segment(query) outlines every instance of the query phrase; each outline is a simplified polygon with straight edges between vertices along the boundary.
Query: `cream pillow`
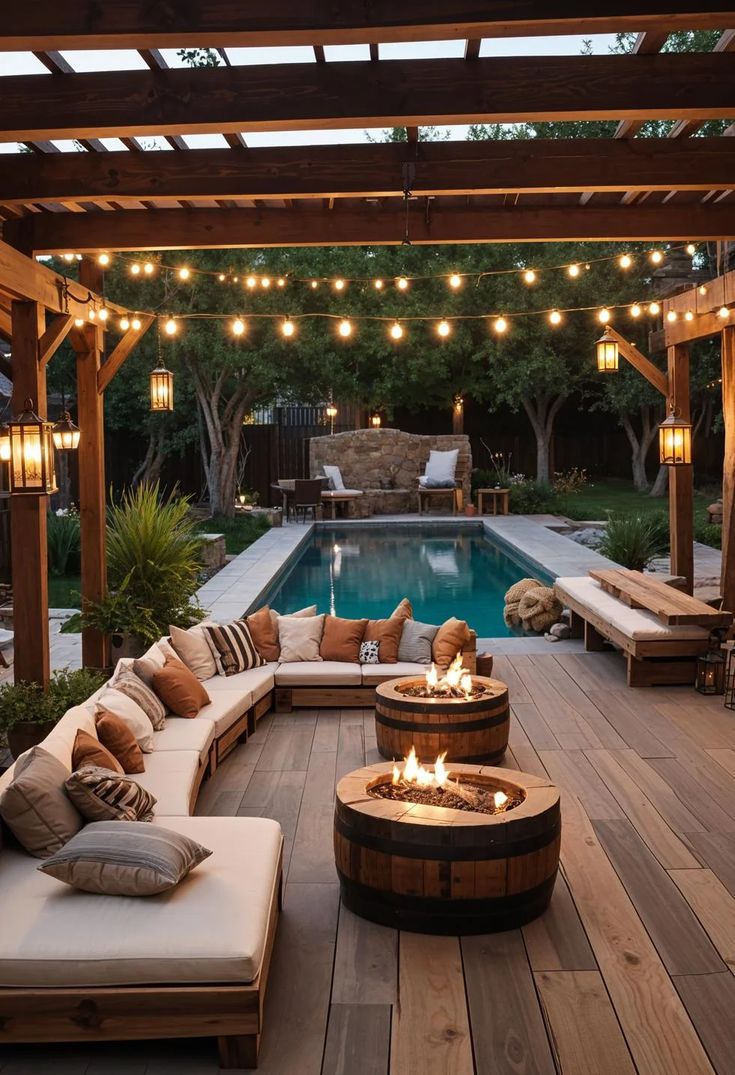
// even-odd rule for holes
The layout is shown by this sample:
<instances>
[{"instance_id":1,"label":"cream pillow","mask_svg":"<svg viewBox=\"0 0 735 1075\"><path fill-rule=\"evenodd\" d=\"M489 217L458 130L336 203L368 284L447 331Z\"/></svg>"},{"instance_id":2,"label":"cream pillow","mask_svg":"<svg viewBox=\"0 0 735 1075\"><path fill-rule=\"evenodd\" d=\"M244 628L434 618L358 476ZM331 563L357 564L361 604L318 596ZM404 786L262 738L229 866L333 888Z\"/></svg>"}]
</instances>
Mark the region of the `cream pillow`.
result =
<instances>
[{"instance_id":1,"label":"cream pillow","mask_svg":"<svg viewBox=\"0 0 735 1075\"><path fill-rule=\"evenodd\" d=\"M219 673L216 662L202 626L197 625L185 630L170 624L169 628L171 644L177 655L200 681L210 679ZM212 621L203 621L208 624Z\"/></svg>"},{"instance_id":2,"label":"cream pillow","mask_svg":"<svg viewBox=\"0 0 735 1075\"><path fill-rule=\"evenodd\" d=\"M301 618L306 617L312 617L316 615L317 606L315 604L297 611L297 612L286 614L290 617L297 617ZM279 620L283 618L277 611L271 608L270 613L274 625L278 631Z\"/></svg>"},{"instance_id":3,"label":"cream pillow","mask_svg":"<svg viewBox=\"0 0 735 1075\"><path fill-rule=\"evenodd\" d=\"M105 710L118 716L128 725L142 751L146 753L152 752L154 731L151 721L142 708L131 698L114 688L109 688L95 702L97 713Z\"/></svg>"},{"instance_id":4,"label":"cream pillow","mask_svg":"<svg viewBox=\"0 0 735 1075\"><path fill-rule=\"evenodd\" d=\"M279 638L281 650L280 662L290 662L322 661L319 651L324 621L324 614L304 616L287 616L279 617Z\"/></svg>"}]
</instances>

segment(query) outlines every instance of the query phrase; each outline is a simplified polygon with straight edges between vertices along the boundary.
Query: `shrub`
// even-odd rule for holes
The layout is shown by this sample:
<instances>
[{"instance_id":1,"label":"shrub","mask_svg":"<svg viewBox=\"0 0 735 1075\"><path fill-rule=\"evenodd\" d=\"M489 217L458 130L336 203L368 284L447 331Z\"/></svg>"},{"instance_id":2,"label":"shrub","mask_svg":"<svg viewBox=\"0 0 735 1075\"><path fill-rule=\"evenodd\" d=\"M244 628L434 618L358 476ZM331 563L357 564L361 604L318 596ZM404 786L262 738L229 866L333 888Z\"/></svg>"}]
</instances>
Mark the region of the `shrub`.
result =
<instances>
[{"instance_id":1,"label":"shrub","mask_svg":"<svg viewBox=\"0 0 735 1075\"><path fill-rule=\"evenodd\" d=\"M208 533L220 533L225 536L226 552L231 555L238 554L250 545L269 529L269 524L266 517L261 514L253 515L244 511L233 517L217 516L211 517L197 523L196 528L197 532Z\"/></svg>"},{"instance_id":2,"label":"shrub","mask_svg":"<svg viewBox=\"0 0 735 1075\"><path fill-rule=\"evenodd\" d=\"M664 516L656 515L645 517L630 515L609 515L605 533L597 549L601 554L627 568L642 571L654 558L664 555L669 549L668 522Z\"/></svg>"},{"instance_id":3,"label":"shrub","mask_svg":"<svg viewBox=\"0 0 735 1075\"><path fill-rule=\"evenodd\" d=\"M79 566L80 552L80 522L78 514L74 509L60 512L49 512L47 519L47 540L49 567L50 574L54 576L62 576L76 572Z\"/></svg>"},{"instance_id":4,"label":"shrub","mask_svg":"<svg viewBox=\"0 0 735 1075\"><path fill-rule=\"evenodd\" d=\"M565 472L555 472L552 481L552 489L555 494L561 496L572 495L578 493L587 486L589 479L587 472L584 468L573 467Z\"/></svg>"},{"instance_id":5,"label":"shrub","mask_svg":"<svg viewBox=\"0 0 735 1075\"><path fill-rule=\"evenodd\" d=\"M44 724L55 724L70 707L84 703L104 682L107 676L84 669L73 670L61 669L52 674L48 688L45 692L39 683L31 682L6 683L0 687L0 728L4 731L21 721Z\"/></svg>"},{"instance_id":6,"label":"shrub","mask_svg":"<svg viewBox=\"0 0 735 1075\"><path fill-rule=\"evenodd\" d=\"M704 522L696 523L694 534L695 540L709 546L719 549L722 547L722 528L720 524Z\"/></svg>"},{"instance_id":7,"label":"shrub","mask_svg":"<svg viewBox=\"0 0 735 1075\"><path fill-rule=\"evenodd\" d=\"M514 480L510 482L509 508L512 513L521 514L536 514L554 511L554 492L546 483L528 480L521 476L520 480Z\"/></svg>"}]
</instances>

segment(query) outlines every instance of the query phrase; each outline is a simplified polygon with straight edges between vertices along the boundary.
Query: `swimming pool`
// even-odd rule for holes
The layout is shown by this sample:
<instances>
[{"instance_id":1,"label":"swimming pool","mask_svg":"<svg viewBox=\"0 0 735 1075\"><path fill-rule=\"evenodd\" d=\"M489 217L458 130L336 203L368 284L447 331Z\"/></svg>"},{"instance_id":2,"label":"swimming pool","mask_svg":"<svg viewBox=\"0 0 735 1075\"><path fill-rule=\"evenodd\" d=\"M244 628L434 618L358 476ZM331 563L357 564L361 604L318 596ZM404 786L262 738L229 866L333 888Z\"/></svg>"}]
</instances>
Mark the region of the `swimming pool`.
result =
<instances>
[{"instance_id":1,"label":"swimming pool","mask_svg":"<svg viewBox=\"0 0 735 1075\"><path fill-rule=\"evenodd\" d=\"M473 526L448 524L406 525L393 524L318 528L293 564L271 585L263 600L284 615L316 602L318 610L349 618L379 618L388 616L402 597L410 597L416 620L439 624L452 614L466 620L481 637L501 637L515 634L503 622L504 594L510 585L529 574L549 584L550 578L489 540L480 524Z\"/></svg>"}]
</instances>

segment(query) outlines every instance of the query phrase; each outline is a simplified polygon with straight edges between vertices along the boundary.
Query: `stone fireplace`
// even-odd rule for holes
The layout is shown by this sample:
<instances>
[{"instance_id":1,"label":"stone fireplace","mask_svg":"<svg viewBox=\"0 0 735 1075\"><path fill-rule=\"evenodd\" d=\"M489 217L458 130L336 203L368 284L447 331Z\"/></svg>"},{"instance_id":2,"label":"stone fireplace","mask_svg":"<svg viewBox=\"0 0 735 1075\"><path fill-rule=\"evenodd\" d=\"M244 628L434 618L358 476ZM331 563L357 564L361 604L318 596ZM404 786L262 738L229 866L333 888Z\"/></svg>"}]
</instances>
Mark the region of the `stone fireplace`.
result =
<instances>
[{"instance_id":1,"label":"stone fireplace","mask_svg":"<svg viewBox=\"0 0 735 1075\"><path fill-rule=\"evenodd\" d=\"M346 486L363 490L362 507L371 515L416 512L418 478L424 471L431 449L442 451L459 449L456 476L462 487L465 504L470 502L470 480L472 461L469 439L466 435L416 435L394 429L361 429L333 435L314 438L310 441L310 474L314 477L322 473L324 464L339 466Z\"/></svg>"}]
</instances>

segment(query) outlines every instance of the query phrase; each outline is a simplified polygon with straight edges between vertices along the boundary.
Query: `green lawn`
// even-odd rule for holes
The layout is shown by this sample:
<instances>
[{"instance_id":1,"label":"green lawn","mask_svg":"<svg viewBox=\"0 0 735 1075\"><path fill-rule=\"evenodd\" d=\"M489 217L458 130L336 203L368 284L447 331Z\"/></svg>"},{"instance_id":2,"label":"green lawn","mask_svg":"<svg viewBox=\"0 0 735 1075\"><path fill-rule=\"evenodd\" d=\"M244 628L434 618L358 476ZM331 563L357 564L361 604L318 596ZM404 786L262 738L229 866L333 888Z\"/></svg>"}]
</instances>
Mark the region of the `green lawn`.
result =
<instances>
[{"instance_id":1,"label":"green lawn","mask_svg":"<svg viewBox=\"0 0 735 1075\"><path fill-rule=\"evenodd\" d=\"M81 581L79 576L50 576L48 580L48 599L50 608L78 608L80 604L78 594L81 587Z\"/></svg>"},{"instance_id":2,"label":"green lawn","mask_svg":"<svg viewBox=\"0 0 735 1075\"><path fill-rule=\"evenodd\" d=\"M246 513L242 513L233 518L215 517L203 520L197 524L197 531L205 533L221 533L225 535L227 553L231 555L237 555L246 549L268 529L268 524L262 516L251 517Z\"/></svg>"}]
</instances>

